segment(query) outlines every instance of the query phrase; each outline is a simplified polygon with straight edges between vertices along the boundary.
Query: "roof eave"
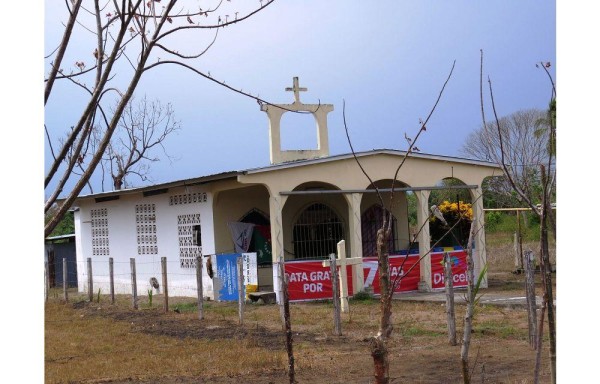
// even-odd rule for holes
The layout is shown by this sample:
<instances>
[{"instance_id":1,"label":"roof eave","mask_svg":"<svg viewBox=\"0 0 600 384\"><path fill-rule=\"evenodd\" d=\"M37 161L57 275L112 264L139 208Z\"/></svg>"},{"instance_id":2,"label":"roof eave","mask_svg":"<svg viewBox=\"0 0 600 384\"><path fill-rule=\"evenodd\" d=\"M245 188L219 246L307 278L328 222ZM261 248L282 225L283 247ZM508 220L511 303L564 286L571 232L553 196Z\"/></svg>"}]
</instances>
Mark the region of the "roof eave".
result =
<instances>
[{"instance_id":1,"label":"roof eave","mask_svg":"<svg viewBox=\"0 0 600 384\"><path fill-rule=\"evenodd\" d=\"M343 154L317 158L311 159L293 161L257 168L246 170L245 173L252 174L296 167L307 165L324 163L333 161L349 159L355 156L351 153ZM458 163L501 169L497 164L490 162L447 156L418 153L412 152L409 157ZM389 149L376 149L378 150L365 151L356 153L356 157L364 157L379 154L386 154L396 156L402 156L406 155L406 151L393 150Z\"/></svg>"},{"instance_id":2,"label":"roof eave","mask_svg":"<svg viewBox=\"0 0 600 384\"><path fill-rule=\"evenodd\" d=\"M76 198L75 202L90 199L114 197L141 193L184 186L193 186L205 184L212 182L230 179L236 179L239 175L245 173L242 171L232 171L212 175L175 181L143 187L133 188L99 193L80 196Z\"/></svg>"}]
</instances>

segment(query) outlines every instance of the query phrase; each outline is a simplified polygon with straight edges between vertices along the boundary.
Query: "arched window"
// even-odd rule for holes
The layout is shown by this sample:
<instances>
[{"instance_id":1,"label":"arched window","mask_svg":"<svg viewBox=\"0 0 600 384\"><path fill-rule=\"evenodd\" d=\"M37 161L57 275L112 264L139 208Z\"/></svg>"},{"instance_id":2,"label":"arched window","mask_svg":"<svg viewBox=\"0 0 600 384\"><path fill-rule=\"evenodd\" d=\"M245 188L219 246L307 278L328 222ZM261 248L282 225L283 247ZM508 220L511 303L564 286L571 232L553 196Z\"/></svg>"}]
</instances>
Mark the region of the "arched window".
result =
<instances>
[{"instance_id":1,"label":"arched window","mask_svg":"<svg viewBox=\"0 0 600 384\"><path fill-rule=\"evenodd\" d=\"M343 223L331 208L324 204L320 203L314 203L306 208L299 216L293 228L293 242L295 259L324 258L332 253L336 253L336 246L338 242L344 238L344 227Z\"/></svg>"},{"instance_id":2,"label":"arched window","mask_svg":"<svg viewBox=\"0 0 600 384\"><path fill-rule=\"evenodd\" d=\"M270 221L267 215L263 212L256 208L253 208L253 209L249 211L239 220L240 222L256 224L257 225L270 225Z\"/></svg>"},{"instance_id":3,"label":"arched window","mask_svg":"<svg viewBox=\"0 0 600 384\"><path fill-rule=\"evenodd\" d=\"M382 227L383 211L382 205L374 204L363 213L361 217L361 227L363 251L363 257L373 256L377 256L377 231ZM397 230L396 232L397 222L396 218L392 215L392 229L390 238L388 244L388 248L389 254L396 250L397 240Z\"/></svg>"}]
</instances>

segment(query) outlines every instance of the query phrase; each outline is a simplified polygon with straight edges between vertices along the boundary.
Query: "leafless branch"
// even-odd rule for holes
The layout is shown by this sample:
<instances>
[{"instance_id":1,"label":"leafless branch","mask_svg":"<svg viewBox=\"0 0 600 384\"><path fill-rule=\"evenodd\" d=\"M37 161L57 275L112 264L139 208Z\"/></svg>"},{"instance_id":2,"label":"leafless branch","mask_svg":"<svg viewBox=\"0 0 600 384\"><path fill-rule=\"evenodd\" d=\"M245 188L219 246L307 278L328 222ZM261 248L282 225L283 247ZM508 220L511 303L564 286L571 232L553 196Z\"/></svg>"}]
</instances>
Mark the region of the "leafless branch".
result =
<instances>
[{"instance_id":1,"label":"leafless branch","mask_svg":"<svg viewBox=\"0 0 600 384\"><path fill-rule=\"evenodd\" d=\"M50 74L46 83L44 99L45 104L46 104L52 90L55 79L61 64L69 42L77 16L79 10L81 6L82 0L77 0L71 13L60 45L58 51L57 55L52 64Z\"/></svg>"},{"instance_id":2,"label":"leafless branch","mask_svg":"<svg viewBox=\"0 0 600 384\"><path fill-rule=\"evenodd\" d=\"M168 61L162 61L151 64L144 68L144 71L147 71L160 65L172 64L173 65L178 65L188 69L204 78L213 82L234 92L255 100L261 105L268 105L285 110L286 111L293 112L301 114L313 113L320 108L320 101L315 111L297 111L285 108L280 105L277 105L270 102L257 96L255 96L249 93L231 86L222 81L216 79L210 75L210 72L206 73L202 72L191 66L185 63L177 61L166 60Z\"/></svg>"},{"instance_id":3,"label":"leafless branch","mask_svg":"<svg viewBox=\"0 0 600 384\"><path fill-rule=\"evenodd\" d=\"M437 98L426 119L421 123L420 128L416 136L410 143L409 147L397 168L395 172L394 176L392 180L392 184L390 196L390 212L392 211L394 200L394 191L396 180L400 171L410 154L413 150L422 132L426 131L426 126L440 101L446 86L451 78L453 71L455 67L456 61L453 61L452 67L439 93ZM391 221L390 219L387 226L391 226Z\"/></svg>"},{"instance_id":4,"label":"leafless branch","mask_svg":"<svg viewBox=\"0 0 600 384\"><path fill-rule=\"evenodd\" d=\"M64 1L69 13L64 34L55 55L49 55L50 73L45 81L45 104L49 99L56 79L68 79L89 94L85 106L57 152L52 148L53 160L46 175L44 184L47 190L51 183L59 182L46 203L47 208L53 206L67 179L73 174L76 184L59 206L53 210L54 215L44 228L47 234L51 232L89 180L98 165L104 168L103 161L109 158L116 159L116 149L111 142L111 138L116 129L122 113L145 71L150 68L149 59L154 48L184 60L200 57L216 42L214 35L205 48L192 55L180 52L165 43L167 37L175 36L177 31L214 29L217 37L219 29L244 21L270 5L272 1L240 17L230 18L209 25L189 24L188 18L207 18L209 14L214 15L223 2L207 10L175 10L176 0L164 1L164 7L157 8L153 1L147 6L144 0L96 0L87 6L80 0L74 2ZM80 59L76 65L79 70L69 72L61 70L61 64L69 43L75 33L75 27L84 34L93 34L94 63L88 66ZM112 116L105 116L101 104L107 102L102 98L116 74L117 62L123 59L130 64L133 71L123 90L119 91L118 103ZM102 115L104 134L93 147L86 144L99 111ZM206 76L202 76L222 86L255 100L260 104L272 105L259 97L227 85L222 81L217 81ZM85 157L85 163L76 161L84 150L95 152ZM154 161L155 157L140 153L147 161ZM95 79L87 85L85 79L91 77ZM114 7L114 11L106 12L109 6ZM62 165L68 173L62 173ZM60 168L61 175L57 177Z\"/></svg>"},{"instance_id":5,"label":"leafless branch","mask_svg":"<svg viewBox=\"0 0 600 384\"><path fill-rule=\"evenodd\" d=\"M502 132L500 122L496 111L491 80L488 76L488 80L490 95L491 102L495 120L498 131L500 150L500 164L504 171L506 176L515 190L526 204L539 216L539 212L535 204L531 200L528 195L523 192L518 186L514 179L513 174L507 165L505 161L505 157L504 140L502 140Z\"/></svg>"},{"instance_id":6,"label":"leafless branch","mask_svg":"<svg viewBox=\"0 0 600 384\"><path fill-rule=\"evenodd\" d=\"M383 209L385 209L383 198L378 188L373 181L362 165L357 156L352 144L349 134L349 132L346 120L345 105L345 100L343 100L343 122L347 140L354 158L358 165L361 171L365 176L376 191L378 198Z\"/></svg>"}]
</instances>

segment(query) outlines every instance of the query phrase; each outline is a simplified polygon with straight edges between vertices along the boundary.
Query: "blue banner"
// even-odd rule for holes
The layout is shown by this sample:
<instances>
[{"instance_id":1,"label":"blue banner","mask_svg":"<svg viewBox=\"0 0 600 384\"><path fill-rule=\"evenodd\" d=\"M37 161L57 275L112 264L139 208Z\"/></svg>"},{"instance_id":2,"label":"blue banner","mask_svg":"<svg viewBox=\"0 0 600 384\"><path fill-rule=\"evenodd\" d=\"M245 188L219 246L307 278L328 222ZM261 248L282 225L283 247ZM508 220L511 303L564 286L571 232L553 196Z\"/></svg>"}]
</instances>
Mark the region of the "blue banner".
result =
<instances>
[{"instance_id":1,"label":"blue banner","mask_svg":"<svg viewBox=\"0 0 600 384\"><path fill-rule=\"evenodd\" d=\"M221 301L238 301L238 290L237 283L238 279L237 272L237 259L242 256L239 254L220 254L216 256L216 273L221 284L218 291L218 296L214 299Z\"/></svg>"}]
</instances>

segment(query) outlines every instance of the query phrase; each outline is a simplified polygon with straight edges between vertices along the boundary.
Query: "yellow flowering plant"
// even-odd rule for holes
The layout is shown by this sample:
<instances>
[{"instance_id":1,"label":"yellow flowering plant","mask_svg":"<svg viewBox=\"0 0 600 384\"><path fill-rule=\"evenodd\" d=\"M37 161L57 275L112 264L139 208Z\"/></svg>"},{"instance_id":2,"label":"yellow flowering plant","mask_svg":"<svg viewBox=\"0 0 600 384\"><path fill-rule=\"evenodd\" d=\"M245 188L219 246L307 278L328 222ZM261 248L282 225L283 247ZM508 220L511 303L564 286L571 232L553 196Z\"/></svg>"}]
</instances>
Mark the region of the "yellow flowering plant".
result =
<instances>
[{"instance_id":1,"label":"yellow flowering plant","mask_svg":"<svg viewBox=\"0 0 600 384\"><path fill-rule=\"evenodd\" d=\"M431 246L440 240L437 246L455 246L457 245L465 247L468 240L470 225L473 218L472 204L460 201L456 202L443 201L438 207L448 224L448 228L441 221L434 216L430 217L430 224ZM450 233L444 236L450 227L454 226L462 217L461 223L455 226L452 232L454 236Z\"/></svg>"}]
</instances>

